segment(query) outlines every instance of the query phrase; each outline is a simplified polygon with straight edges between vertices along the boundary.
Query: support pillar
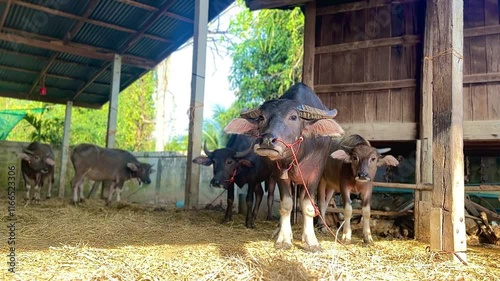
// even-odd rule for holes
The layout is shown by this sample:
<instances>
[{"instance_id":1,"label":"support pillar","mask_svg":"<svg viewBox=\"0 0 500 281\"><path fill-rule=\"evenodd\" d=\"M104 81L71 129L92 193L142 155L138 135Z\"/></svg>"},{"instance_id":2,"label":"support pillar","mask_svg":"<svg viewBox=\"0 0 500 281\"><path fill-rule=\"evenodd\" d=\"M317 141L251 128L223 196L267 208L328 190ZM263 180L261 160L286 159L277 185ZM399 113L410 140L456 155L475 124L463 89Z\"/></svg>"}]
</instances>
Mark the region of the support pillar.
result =
<instances>
[{"instance_id":1,"label":"support pillar","mask_svg":"<svg viewBox=\"0 0 500 281\"><path fill-rule=\"evenodd\" d=\"M432 48L432 57L428 58L432 64L432 81L433 85L432 104L433 128L433 181L432 204L430 220L430 249L452 253L449 258L466 261L466 241L464 203L463 121L463 0L447 0L437 1L427 0L427 8L431 8Z\"/></svg>"},{"instance_id":2,"label":"support pillar","mask_svg":"<svg viewBox=\"0 0 500 281\"><path fill-rule=\"evenodd\" d=\"M208 28L208 16L209 0L195 0L195 12L193 57L191 91L191 99L189 113L189 131L188 150L186 170L185 201L185 208L188 209L198 206L200 171L200 165L193 164L192 160L201 154L202 127L205 79L206 57L207 36Z\"/></svg>"},{"instance_id":3,"label":"support pillar","mask_svg":"<svg viewBox=\"0 0 500 281\"><path fill-rule=\"evenodd\" d=\"M308 2L305 8L304 38L304 49L303 62L302 81L312 89L314 89L314 72L315 50L315 42L316 20L316 1Z\"/></svg>"},{"instance_id":4,"label":"support pillar","mask_svg":"<svg viewBox=\"0 0 500 281\"><path fill-rule=\"evenodd\" d=\"M66 108L64 126L63 137L61 149L61 155L60 168L59 179L58 198L64 198L65 193L65 189L67 182L67 166L69 150L69 146L70 132L72 113L72 108L73 102L69 100L66 105Z\"/></svg>"}]
</instances>

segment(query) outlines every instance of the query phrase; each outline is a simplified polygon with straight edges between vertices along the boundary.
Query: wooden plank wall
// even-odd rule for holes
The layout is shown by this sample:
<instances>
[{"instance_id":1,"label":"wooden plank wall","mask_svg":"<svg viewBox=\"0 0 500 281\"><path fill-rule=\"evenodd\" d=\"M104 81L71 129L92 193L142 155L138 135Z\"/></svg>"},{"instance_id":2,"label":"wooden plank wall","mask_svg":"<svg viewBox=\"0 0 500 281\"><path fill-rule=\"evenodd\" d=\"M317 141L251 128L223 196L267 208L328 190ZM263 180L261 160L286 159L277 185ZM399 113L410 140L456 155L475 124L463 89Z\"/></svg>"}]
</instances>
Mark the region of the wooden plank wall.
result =
<instances>
[{"instance_id":1,"label":"wooden plank wall","mask_svg":"<svg viewBox=\"0 0 500 281\"><path fill-rule=\"evenodd\" d=\"M464 121L500 120L500 33L499 0L464 0Z\"/></svg>"},{"instance_id":2,"label":"wooden plank wall","mask_svg":"<svg viewBox=\"0 0 500 281\"><path fill-rule=\"evenodd\" d=\"M385 4L391 1L369 1L322 7L317 6L314 75L314 90L328 107L338 109L337 120L343 124L356 123L418 123L419 82L421 59L421 46L424 23L425 9L423 2L414 0L401 0L396 4Z\"/></svg>"}]
</instances>

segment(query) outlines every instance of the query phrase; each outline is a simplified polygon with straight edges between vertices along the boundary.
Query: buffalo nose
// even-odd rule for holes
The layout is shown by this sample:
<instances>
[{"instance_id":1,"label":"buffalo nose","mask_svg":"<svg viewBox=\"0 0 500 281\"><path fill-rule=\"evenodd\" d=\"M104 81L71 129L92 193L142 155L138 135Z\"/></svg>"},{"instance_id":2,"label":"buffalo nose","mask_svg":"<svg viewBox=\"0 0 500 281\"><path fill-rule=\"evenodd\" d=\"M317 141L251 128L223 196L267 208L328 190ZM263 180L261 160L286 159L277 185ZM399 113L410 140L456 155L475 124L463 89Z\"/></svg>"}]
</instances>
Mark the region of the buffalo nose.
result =
<instances>
[{"instance_id":1,"label":"buffalo nose","mask_svg":"<svg viewBox=\"0 0 500 281\"><path fill-rule=\"evenodd\" d=\"M262 140L261 144L267 146L273 146L276 141L276 138L274 134L265 134L262 136Z\"/></svg>"},{"instance_id":2,"label":"buffalo nose","mask_svg":"<svg viewBox=\"0 0 500 281\"><path fill-rule=\"evenodd\" d=\"M145 181L146 184L150 184L151 182L151 180L149 180Z\"/></svg>"},{"instance_id":3,"label":"buffalo nose","mask_svg":"<svg viewBox=\"0 0 500 281\"><path fill-rule=\"evenodd\" d=\"M357 175L357 177L364 179L364 178L368 178L368 174L363 172L358 172Z\"/></svg>"}]
</instances>

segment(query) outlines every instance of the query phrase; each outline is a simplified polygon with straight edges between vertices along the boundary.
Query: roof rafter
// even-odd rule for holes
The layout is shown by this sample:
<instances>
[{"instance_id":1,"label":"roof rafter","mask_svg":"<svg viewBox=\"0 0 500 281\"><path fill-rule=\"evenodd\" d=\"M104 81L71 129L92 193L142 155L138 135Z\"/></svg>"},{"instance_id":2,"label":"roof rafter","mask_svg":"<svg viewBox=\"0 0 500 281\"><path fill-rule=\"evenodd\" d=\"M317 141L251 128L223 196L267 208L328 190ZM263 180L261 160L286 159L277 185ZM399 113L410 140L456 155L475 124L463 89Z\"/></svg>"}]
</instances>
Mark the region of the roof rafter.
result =
<instances>
[{"instance_id":1,"label":"roof rafter","mask_svg":"<svg viewBox=\"0 0 500 281\"><path fill-rule=\"evenodd\" d=\"M155 12L158 11L158 8L132 0L117 0L115 1L119 2L132 6L143 9L149 11ZM195 20L172 12L166 11L162 13L162 14L169 17L174 18L187 23L193 24Z\"/></svg>"},{"instance_id":2,"label":"roof rafter","mask_svg":"<svg viewBox=\"0 0 500 281\"><path fill-rule=\"evenodd\" d=\"M15 5L31 9L58 16L80 21L91 24L123 32L130 33L136 33L136 30L113 24L87 18L58 10L53 9L43 6L21 1L22 0L0 0L0 2L12 1L12 5ZM143 37L158 41L167 43L171 42L171 40L157 36L149 34L143 34Z\"/></svg>"},{"instance_id":3,"label":"roof rafter","mask_svg":"<svg viewBox=\"0 0 500 281\"><path fill-rule=\"evenodd\" d=\"M2 82L0 83L13 84L24 86L28 86L31 84L16 81L8 80L2 80ZM70 92L74 92L74 89L67 88L61 87L49 86L48 89L56 89L62 91ZM90 92L86 92L86 94L103 97L106 97L102 95L97 93ZM105 85L106 87L110 85ZM29 98L29 96L28 96L25 98Z\"/></svg>"},{"instance_id":4,"label":"roof rafter","mask_svg":"<svg viewBox=\"0 0 500 281\"><path fill-rule=\"evenodd\" d=\"M71 101L71 99L63 98L58 98L43 96L37 96L37 100L35 101L43 102L61 104L67 104L68 101ZM18 99L27 99L26 93L20 92L0 92L0 96L4 97L8 97ZM89 108L99 109L103 106L98 104L93 103L79 102L73 102L73 106L77 106Z\"/></svg>"},{"instance_id":5,"label":"roof rafter","mask_svg":"<svg viewBox=\"0 0 500 281\"><path fill-rule=\"evenodd\" d=\"M49 69L55 61L55 60L60 53L56 51L50 58L47 64L42 70L37 78L33 84L30 90L28 95L32 95L33 92L36 87L44 75L46 75ZM63 40L63 45L68 45L69 41L76 35L83 25L83 20L79 20L72 28L70 32L66 34ZM99 2L101 0L92 0L87 7L87 8L82 17L83 18L88 18Z\"/></svg>"},{"instance_id":6,"label":"roof rafter","mask_svg":"<svg viewBox=\"0 0 500 281\"><path fill-rule=\"evenodd\" d=\"M159 9L144 22L140 30L133 36L126 41L128 41L117 53L121 55L129 49L144 33L148 29L162 16L163 12L167 11L170 7L174 4L175 0L168 1ZM81 93L82 93L105 71L112 65L112 62L108 62L100 71L93 75L91 79L79 89L76 95L74 96L73 101L77 99ZM123 56L122 61L123 63Z\"/></svg>"},{"instance_id":7,"label":"roof rafter","mask_svg":"<svg viewBox=\"0 0 500 281\"><path fill-rule=\"evenodd\" d=\"M50 42L39 40L11 34L0 33L0 40L27 45L34 47L60 52L101 60L109 61L113 60L113 52L100 52L91 46L87 46L87 48L78 47L71 44L64 46L62 40L58 40L56 39ZM149 59L128 55L124 55L122 59L123 63L136 67L147 69L153 68L156 64L155 62Z\"/></svg>"},{"instance_id":8,"label":"roof rafter","mask_svg":"<svg viewBox=\"0 0 500 281\"><path fill-rule=\"evenodd\" d=\"M0 31L1 31L5 24L5 22L7 18L11 5L12 0L7 0L6 3L5 9L0 19Z\"/></svg>"},{"instance_id":9,"label":"roof rafter","mask_svg":"<svg viewBox=\"0 0 500 281\"><path fill-rule=\"evenodd\" d=\"M42 61L49 61L49 58L44 56L35 55L26 53L13 51L5 49L0 48L0 53L4 53L12 55L18 55L27 57ZM85 67L94 70L100 69L100 66L95 66L97 65L78 63L60 59L55 59L54 63L63 64L69 65L77 67ZM129 72L122 72L122 76L126 76L130 77L134 76L134 74ZM60 76L63 77L67 77L65 76ZM51 75L53 74L49 74L47 75Z\"/></svg>"}]
</instances>

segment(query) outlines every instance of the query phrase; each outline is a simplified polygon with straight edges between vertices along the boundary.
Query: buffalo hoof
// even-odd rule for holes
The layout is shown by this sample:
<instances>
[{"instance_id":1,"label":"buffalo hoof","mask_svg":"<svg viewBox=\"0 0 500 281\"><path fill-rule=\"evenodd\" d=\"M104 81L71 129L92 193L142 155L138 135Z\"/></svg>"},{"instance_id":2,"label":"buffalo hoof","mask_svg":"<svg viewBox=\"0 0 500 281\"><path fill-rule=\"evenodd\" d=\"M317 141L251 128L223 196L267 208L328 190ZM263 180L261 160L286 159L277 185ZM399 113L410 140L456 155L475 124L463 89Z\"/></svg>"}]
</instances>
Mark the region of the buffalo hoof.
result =
<instances>
[{"instance_id":1,"label":"buffalo hoof","mask_svg":"<svg viewBox=\"0 0 500 281\"><path fill-rule=\"evenodd\" d=\"M329 232L327 227L323 226L319 226L318 228L318 232L324 234L328 234Z\"/></svg>"},{"instance_id":2,"label":"buffalo hoof","mask_svg":"<svg viewBox=\"0 0 500 281\"><path fill-rule=\"evenodd\" d=\"M322 252L322 250L320 246L321 245L310 245L312 246L307 245L307 244L306 242L304 247L306 251L313 252L313 253L316 252Z\"/></svg>"},{"instance_id":3,"label":"buffalo hoof","mask_svg":"<svg viewBox=\"0 0 500 281\"><path fill-rule=\"evenodd\" d=\"M84 203L85 201L85 199L81 198L79 200L80 203Z\"/></svg>"},{"instance_id":4,"label":"buffalo hoof","mask_svg":"<svg viewBox=\"0 0 500 281\"><path fill-rule=\"evenodd\" d=\"M364 239L363 241L363 245L366 246L370 246L374 245L374 242L372 238L371 237L368 239Z\"/></svg>"},{"instance_id":5,"label":"buffalo hoof","mask_svg":"<svg viewBox=\"0 0 500 281\"><path fill-rule=\"evenodd\" d=\"M38 199L32 198L31 202L34 204L40 204L40 200Z\"/></svg>"},{"instance_id":6,"label":"buffalo hoof","mask_svg":"<svg viewBox=\"0 0 500 281\"><path fill-rule=\"evenodd\" d=\"M248 228L254 229L255 227L256 229L256 226L254 222L255 221L250 221L246 222L245 226Z\"/></svg>"},{"instance_id":7,"label":"buffalo hoof","mask_svg":"<svg viewBox=\"0 0 500 281\"><path fill-rule=\"evenodd\" d=\"M347 245L351 244L351 239L349 239L343 238L342 241L343 244Z\"/></svg>"},{"instance_id":8,"label":"buffalo hoof","mask_svg":"<svg viewBox=\"0 0 500 281\"><path fill-rule=\"evenodd\" d=\"M78 201L76 201L70 200L70 205L78 206Z\"/></svg>"},{"instance_id":9,"label":"buffalo hoof","mask_svg":"<svg viewBox=\"0 0 500 281\"><path fill-rule=\"evenodd\" d=\"M269 215L266 217L266 221L273 221L277 219L271 215Z\"/></svg>"},{"instance_id":10,"label":"buffalo hoof","mask_svg":"<svg viewBox=\"0 0 500 281\"><path fill-rule=\"evenodd\" d=\"M287 242L276 242L275 247L275 249L280 250L288 250L292 248L292 244Z\"/></svg>"},{"instance_id":11,"label":"buffalo hoof","mask_svg":"<svg viewBox=\"0 0 500 281\"><path fill-rule=\"evenodd\" d=\"M51 199L51 196L46 196L47 201L48 200Z\"/></svg>"},{"instance_id":12,"label":"buffalo hoof","mask_svg":"<svg viewBox=\"0 0 500 281\"><path fill-rule=\"evenodd\" d=\"M227 216L223 218L221 222L223 224L227 223L228 222L232 221L232 217L227 217Z\"/></svg>"},{"instance_id":13,"label":"buffalo hoof","mask_svg":"<svg viewBox=\"0 0 500 281\"><path fill-rule=\"evenodd\" d=\"M107 200L105 202L105 206L110 206L111 202Z\"/></svg>"}]
</instances>

